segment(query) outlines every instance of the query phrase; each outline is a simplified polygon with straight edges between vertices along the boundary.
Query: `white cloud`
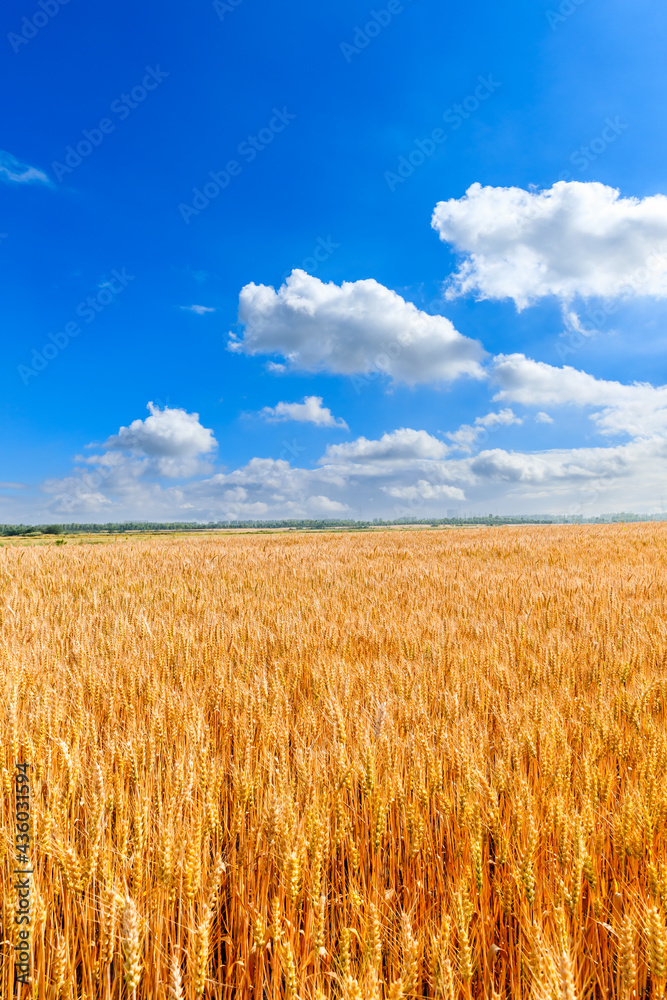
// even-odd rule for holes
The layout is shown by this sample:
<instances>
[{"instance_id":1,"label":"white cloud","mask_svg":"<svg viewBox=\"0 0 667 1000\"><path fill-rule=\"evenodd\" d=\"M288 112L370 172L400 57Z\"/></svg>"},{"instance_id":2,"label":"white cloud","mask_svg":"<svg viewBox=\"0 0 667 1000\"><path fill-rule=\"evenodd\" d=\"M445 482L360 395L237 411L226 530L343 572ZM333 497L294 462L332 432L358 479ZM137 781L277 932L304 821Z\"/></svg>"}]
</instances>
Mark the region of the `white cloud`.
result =
<instances>
[{"instance_id":1,"label":"white cloud","mask_svg":"<svg viewBox=\"0 0 667 1000\"><path fill-rule=\"evenodd\" d=\"M50 497L50 513L57 515L71 516L81 514L92 519L101 514L106 519L106 508L115 506L114 501L128 494L116 476L110 482L107 478L107 469L101 475L98 469L84 470L79 469L69 476L47 479L42 485L42 491ZM134 498L135 492L131 490L130 497Z\"/></svg>"},{"instance_id":2,"label":"white cloud","mask_svg":"<svg viewBox=\"0 0 667 1000\"><path fill-rule=\"evenodd\" d=\"M302 403L296 403L278 402L275 407L264 407L260 414L270 422L276 422L293 421L309 423L322 427L349 429L347 423L341 418L335 418L329 408L323 407L323 398L316 396L306 396Z\"/></svg>"},{"instance_id":3,"label":"white cloud","mask_svg":"<svg viewBox=\"0 0 667 1000\"><path fill-rule=\"evenodd\" d=\"M447 297L473 292L483 299L513 299L520 310L541 297L553 295L568 303L574 297L628 297L642 295L667 297L667 197L661 194L642 198L621 198L618 190L597 182L558 182L546 191L530 192L516 187L504 188L473 184L462 198L437 203L431 223L443 239L467 257L450 281Z\"/></svg>"},{"instance_id":4,"label":"white cloud","mask_svg":"<svg viewBox=\"0 0 667 1000\"><path fill-rule=\"evenodd\" d=\"M245 327L242 337L230 333L229 349L250 355L276 354L285 358L291 369L350 375L376 371L407 384L450 381L461 376L482 377L480 363L485 353L479 343L461 335L446 317L425 313L373 279L337 284L323 282L296 268L276 292L273 287L251 283L242 288L239 301L239 320Z\"/></svg>"},{"instance_id":5,"label":"white cloud","mask_svg":"<svg viewBox=\"0 0 667 1000\"><path fill-rule=\"evenodd\" d=\"M549 424L553 424L554 422L553 418L547 413L543 411L539 411L535 416L535 422L540 423Z\"/></svg>"},{"instance_id":6,"label":"white cloud","mask_svg":"<svg viewBox=\"0 0 667 1000\"><path fill-rule=\"evenodd\" d=\"M156 459L134 449L131 455L114 449L79 461L84 465L65 478L48 480L42 490L50 498L50 516L99 517L103 519L143 518L172 519L185 516L202 520L235 520L272 518L402 516L417 502L441 512L443 500L463 498L461 487L450 483L438 460L448 451L447 446L425 432L404 428L376 440L359 439L350 446L331 446L317 468L298 468L281 459L255 457L242 467L170 487L154 480ZM145 444L145 431L135 423L112 439L122 438L123 446ZM170 457L161 454L156 461Z\"/></svg>"},{"instance_id":7,"label":"white cloud","mask_svg":"<svg viewBox=\"0 0 667 1000\"><path fill-rule=\"evenodd\" d=\"M511 401L531 406L543 403L561 405L572 403L583 405L599 405L608 402L610 391L617 393L626 388L619 383L604 382L587 373L568 366L556 367L546 363L532 360L520 353L506 355L498 355L494 360L491 371L492 380L501 387L493 399Z\"/></svg>"},{"instance_id":8,"label":"white cloud","mask_svg":"<svg viewBox=\"0 0 667 1000\"><path fill-rule=\"evenodd\" d=\"M331 470L293 468L285 459L254 458L244 466L228 473L219 473L188 487L188 494L199 509L204 508L209 516L229 520L239 520L261 518L335 517L345 515L350 509L347 495L331 496L331 493L346 494L346 481L338 472Z\"/></svg>"},{"instance_id":9,"label":"white cloud","mask_svg":"<svg viewBox=\"0 0 667 1000\"><path fill-rule=\"evenodd\" d=\"M307 497L306 504L307 508L312 515L320 514L323 517L333 516L332 517L343 515L349 510L349 506L345 503L331 499L323 495Z\"/></svg>"},{"instance_id":10,"label":"white cloud","mask_svg":"<svg viewBox=\"0 0 667 1000\"><path fill-rule=\"evenodd\" d=\"M492 379L500 388L493 398L498 401L514 402L529 406L544 404L594 407L598 409L589 416L600 432L606 434L625 434L634 438L667 432L667 386L655 387L646 383L633 383L629 385L618 382L599 379L585 372L566 366L560 368L526 358L523 354L497 355L492 366Z\"/></svg>"},{"instance_id":11,"label":"white cloud","mask_svg":"<svg viewBox=\"0 0 667 1000\"><path fill-rule=\"evenodd\" d=\"M189 413L182 409L165 407L162 411L150 401L147 406L151 415L144 420L138 419L133 421L129 427L121 427L117 435L111 436L105 443L104 447L113 450L123 450L135 452L150 456L181 458L194 456L211 452L218 445L211 430L203 427L199 421L199 413Z\"/></svg>"},{"instance_id":12,"label":"white cloud","mask_svg":"<svg viewBox=\"0 0 667 1000\"><path fill-rule=\"evenodd\" d=\"M435 500L444 498L461 500L465 499L465 494L460 488L442 484L435 485L425 479L420 479L415 484L407 486L384 486L380 488L389 495L402 500Z\"/></svg>"},{"instance_id":13,"label":"white cloud","mask_svg":"<svg viewBox=\"0 0 667 1000\"><path fill-rule=\"evenodd\" d=\"M362 437L347 443L329 445L314 467L297 467L280 458L255 457L239 468L215 472L203 459L217 447L212 431L203 427L197 414L149 405L150 416L122 428L105 442L105 452L76 459L78 465L68 474L42 483L43 505L29 495L9 506L9 497L2 497L3 513L15 508L18 520L85 520L155 519L238 520L322 517L375 518L443 516L452 500L463 504L462 513L592 513L623 510L654 511L662 507L667 479L667 388L605 381L570 368L560 369L516 355L498 356L491 371L500 397L533 407L540 404L587 406L596 427L604 433L617 433L619 427L635 436L629 443L528 453L488 448L472 455L456 457L453 447L425 431L404 426L374 439ZM457 442L467 428L479 443L478 433L521 422L511 408L487 413L449 436ZM540 409L535 420L552 419Z\"/></svg>"},{"instance_id":14,"label":"white cloud","mask_svg":"<svg viewBox=\"0 0 667 1000\"><path fill-rule=\"evenodd\" d=\"M448 432L446 436L461 450L471 451L481 436L486 436L487 431L495 427L515 424L519 425L523 423L523 419L516 416L511 409L507 408L497 412L491 412L483 416L477 417L472 425L464 424L456 432Z\"/></svg>"},{"instance_id":15,"label":"white cloud","mask_svg":"<svg viewBox=\"0 0 667 1000\"><path fill-rule=\"evenodd\" d=\"M166 407L161 410L149 401L148 408L151 415L144 420L137 419L127 427L121 427L118 433L109 437L102 447L108 450L104 455L94 455L82 460L87 465L104 465L117 473L121 467L133 479L142 476L162 476L172 478L190 477L207 470L211 467L201 457L208 455L218 447L212 430L201 426L198 413L189 413L182 409Z\"/></svg>"},{"instance_id":16,"label":"white cloud","mask_svg":"<svg viewBox=\"0 0 667 1000\"><path fill-rule=\"evenodd\" d=\"M43 183L47 185L51 183L49 177L42 171L32 166L21 162L11 154L5 151L0 151L0 179L6 183L30 184L35 183Z\"/></svg>"},{"instance_id":17,"label":"white cloud","mask_svg":"<svg viewBox=\"0 0 667 1000\"><path fill-rule=\"evenodd\" d=\"M631 479L639 470L639 464L649 455L663 459L667 454L667 441L658 437L611 447L553 450L532 454L509 452L499 449L484 451L472 458L466 460L470 482L502 482L512 484L527 484L556 487L566 484L571 487L590 480L614 480L620 478Z\"/></svg>"},{"instance_id":18,"label":"white cloud","mask_svg":"<svg viewBox=\"0 0 667 1000\"><path fill-rule=\"evenodd\" d=\"M389 433L385 433L380 440L371 440L361 437L352 442L328 446L320 463L348 464L353 463L393 463L410 462L414 460L430 460L443 458L448 451L448 446L423 430L415 430L408 428L402 428Z\"/></svg>"},{"instance_id":19,"label":"white cloud","mask_svg":"<svg viewBox=\"0 0 667 1000\"><path fill-rule=\"evenodd\" d=\"M181 306L180 308L186 311L190 311L200 316L204 315L208 313L212 313L216 311L214 307L209 307L196 304L188 306Z\"/></svg>"},{"instance_id":20,"label":"white cloud","mask_svg":"<svg viewBox=\"0 0 667 1000\"><path fill-rule=\"evenodd\" d=\"M280 459L255 458L240 468L170 487L146 478L141 461L128 462L118 453L95 457L96 465L42 485L49 504L34 519L168 519L227 520L342 516L352 518L418 516L444 516L447 503L456 500L464 504L462 512L486 513L491 508L502 513L596 513L622 510L653 511L663 508L666 483L667 440L656 435L626 444L604 447L551 450L532 454L491 448L469 458L444 458L437 448L411 454L400 447L392 458L384 442L362 439L329 459L324 455L318 468L297 468ZM411 430L424 442L431 438L426 432ZM26 506L22 503L18 519L26 519Z\"/></svg>"},{"instance_id":21,"label":"white cloud","mask_svg":"<svg viewBox=\"0 0 667 1000\"><path fill-rule=\"evenodd\" d=\"M562 307L562 316L565 329L562 336L571 335L575 333L584 336L590 336L593 332L590 327L582 323L581 319L577 312L569 309L565 306Z\"/></svg>"}]
</instances>

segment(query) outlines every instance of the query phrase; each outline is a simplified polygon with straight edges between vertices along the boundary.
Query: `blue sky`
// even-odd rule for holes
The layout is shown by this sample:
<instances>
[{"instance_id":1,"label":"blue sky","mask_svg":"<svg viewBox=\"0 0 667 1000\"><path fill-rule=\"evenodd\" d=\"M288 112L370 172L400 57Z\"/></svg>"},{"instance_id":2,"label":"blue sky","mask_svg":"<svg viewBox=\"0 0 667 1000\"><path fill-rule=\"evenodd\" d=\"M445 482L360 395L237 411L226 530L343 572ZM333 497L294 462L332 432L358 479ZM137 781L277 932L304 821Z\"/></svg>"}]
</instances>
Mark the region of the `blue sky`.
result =
<instances>
[{"instance_id":1,"label":"blue sky","mask_svg":"<svg viewBox=\"0 0 667 1000\"><path fill-rule=\"evenodd\" d=\"M4 347L0 379L0 521L404 516L464 513L592 513L623 509L662 511L667 427L664 352L667 234L664 42L667 10L644 0L444 4L430 0L277 4L252 0L94 7L77 0L10 0L4 7L0 70L6 101L0 149L0 245Z\"/></svg>"}]
</instances>

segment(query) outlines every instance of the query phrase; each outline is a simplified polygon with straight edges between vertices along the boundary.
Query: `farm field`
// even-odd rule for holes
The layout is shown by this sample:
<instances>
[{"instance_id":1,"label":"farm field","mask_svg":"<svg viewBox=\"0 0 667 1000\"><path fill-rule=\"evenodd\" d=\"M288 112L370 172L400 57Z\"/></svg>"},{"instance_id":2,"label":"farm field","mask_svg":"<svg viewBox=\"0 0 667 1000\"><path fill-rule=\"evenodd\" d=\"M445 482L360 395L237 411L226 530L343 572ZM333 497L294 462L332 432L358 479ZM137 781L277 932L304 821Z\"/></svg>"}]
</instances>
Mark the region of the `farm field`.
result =
<instances>
[{"instance_id":1,"label":"farm field","mask_svg":"<svg viewBox=\"0 0 667 1000\"><path fill-rule=\"evenodd\" d=\"M375 1000L410 998L542 1000L664 996L667 983L667 524L607 525L166 538L0 547L0 900L0 997L192 1000L203 997ZM30 764L31 941L34 988L15 986L15 773L24 761Z\"/></svg>"}]
</instances>

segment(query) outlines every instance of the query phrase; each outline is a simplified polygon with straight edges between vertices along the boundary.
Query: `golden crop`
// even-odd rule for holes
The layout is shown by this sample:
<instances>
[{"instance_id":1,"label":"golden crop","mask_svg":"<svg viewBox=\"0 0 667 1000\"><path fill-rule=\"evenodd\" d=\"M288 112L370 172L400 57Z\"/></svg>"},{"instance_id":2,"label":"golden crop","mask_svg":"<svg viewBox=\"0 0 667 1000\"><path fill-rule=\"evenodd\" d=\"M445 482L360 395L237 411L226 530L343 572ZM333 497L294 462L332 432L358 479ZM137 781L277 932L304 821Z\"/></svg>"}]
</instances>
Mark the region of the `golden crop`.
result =
<instances>
[{"instance_id":1,"label":"golden crop","mask_svg":"<svg viewBox=\"0 0 667 1000\"><path fill-rule=\"evenodd\" d=\"M646 525L300 535L240 535L0 548L0 895L0 996L11 998L14 972L14 772L17 761L31 762L32 952L34 997L175 1000L200 998L501 998L505 1000L663 996L667 977L667 745L665 718L667 691L667 525Z\"/></svg>"}]
</instances>

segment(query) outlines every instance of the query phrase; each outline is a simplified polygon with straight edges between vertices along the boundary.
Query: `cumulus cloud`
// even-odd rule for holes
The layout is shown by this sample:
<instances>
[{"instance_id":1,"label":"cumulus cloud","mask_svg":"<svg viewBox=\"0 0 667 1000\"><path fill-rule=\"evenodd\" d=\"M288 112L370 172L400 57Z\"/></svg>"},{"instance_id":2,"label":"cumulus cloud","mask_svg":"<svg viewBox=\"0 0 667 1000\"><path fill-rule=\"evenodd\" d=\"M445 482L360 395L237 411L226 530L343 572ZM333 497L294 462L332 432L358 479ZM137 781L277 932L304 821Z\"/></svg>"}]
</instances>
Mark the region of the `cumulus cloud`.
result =
<instances>
[{"instance_id":1,"label":"cumulus cloud","mask_svg":"<svg viewBox=\"0 0 667 1000\"><path fill-rule=\"evenodd\" d=\"M664 460L667 453L667 442L661 438L653 438L614 447L585 448L554 450L531 454L510 452L498 449L484 451L466 462L471 482L503 482L513 484L528 484L555 487L565 484L575 486L583 481L613 480L633 477L638 471L640 462L650 455Z\"/></svg>"},{"instance_id":2,"label":"cumulus cloud","mask_svg":"<svg viewBox=\"0 0 667 1000\"><path fill-rule=\"evenodd\" d=\"M257 456L238 468L217 470L207 462L217 445L212 431L202 426L197 413L149 404L149 415L118 429L95 454L75 459L78 464L69 474L42 483L43 508L29 497L15 506L22 520L30 509L36 521L56 520L193 519L202 521L289 518L443 517L452 501L462 504L462 513L486 513L490 508L502 513L595 513L625 509L660 510L667 477L667 387L606 381L568 367L558 368L516 354L497 356L489 370L497 400L529 406L586 406L595 427L604 434L630 433L630 442L594 447L525 452L494 448L479 449L481 436L494 428L522 422L509 406L483 415L449 435L449 444L422 429L401 427L375 438L360 437L345 443L329 445L313 467L300 467L280 458ZM318 413L327 413L320 397L306 397L300 408L313 399ZM546 423L553 418L539 408L534 419ZM278 405L271 409L281 416L287 415ZM9 498L1 498L5 512Z\"/></svg>"},{"instance_id":3,"label":"cumulus cloud","mask_svg":"<svg viewBox=\"0 0 667 1000\"><path fill-rule=\"evenodd\" d=\"M72 474L59 478L55 477L47 479L42 485L42 491L50 497L50 509L53 514L70 516L80 514L92 518L101 515L107 520L106 508L113 508L126 500L130 503L139 499L141 503L140 511L144 506L146 489L138 488L138 481L142 471L140 463L126 464L128 463L113 464L106 462L103 456L96 456L85 462L89 467L79 467L73 470Z\"/></svg>"},{"instance_id":4,"label":"cumulus cloud","mask_svg":"<svg viewBox=\"0 0 667 1000\"><path fill-rule=\"evenodd\" d=\"M462 198L438 202L431 221L441 238L467 257L450 280L447 297L473 293L483 299L513 299L519 310L545 296L555 296L568 303L575 297L667 296L667 197L660 194L643 198L621 197L618 190L598 182L559 182L546 191L532 192L515 187L503 188L473 184Z\"/></svg>"},{"instance_id":5,"label":"cumulus cloud","mask_svg":"<svg viewBox=\"0 0 667 1000\"><path fill-rule=\"evenodd\" d=\"M199 414L188 412L182 409L166 407L161 410L151 402L146 405L151 415L144 420L136 419L127 427L121 427L118 434L111 436L105 443L104 447L113 450L127 450L151 456L182 458L208 453L218 446L211 429L202 427L199 421Z\"/></svg>"},{"instance_id":6,"label":"cumulus cloud","mask_svg":"<svg viewBox=\"0 0 667 1000\"><path fill-rule=\"evenodd\" d=\"M139 474L179 478L192 476L210 467L201 459L218 447L212 430L201 426L198 413L189 413L182 409L166 407L161 410L150 401L147 407L151 415L144 420L136 419L127 427L123 426L101 446L108 450L106 455L92 456L82 461L88 464L99 464L103 462L113 469L130 464Z\"/></svg>"},{"instance_id":7,"label":"cumulus cloud","mask_svg":"<svg viewBox=\"0 0 667 1000\"><path fill-rule=\"evenodd\" d=\"M490 448L470 457L452 458L442 452L447 447L423 431L404 429L372 442L366 439L327 449L317 468L298 468L281 459L255 458L239 468L171 486L147 479L141 460L126 461L124 455L112 452L92 458L90 468L75 470L71 475L42 484L49 508L38 515L39 521L69 516L121 520L126 518L224 520L345 516L351 518L418 516L443 516L452 499L464 504L463 512L487 512L491 503L500 513L591 513L628 509L643 511L660 509L665 486L666 438L659 434L618 445L593 448L555 449L532 454ZM411 449L399 446L410 435L423 446Z\"/></svg>"},{"instance_id":8,"label":"cumulus cloud","mask_svg":"<svg viewBox=\"0 0 667 1000\"><path fill-rule=\"evenodd\" d=\"M275 407L264 407L261 411L261 415L270 422L279 422L292 421L310 423L320 427L349 429L347 423L341 418L335 418L329 408L323 407L323 398L316 396L306 396L302 403L278 402Z\"/></svg>"},{"instance_id":9,"label":"cumulus cloud","mask_svg":"<svg viewBox=\"0 0 667 1000\"><path fill-rule=\"evenodd\" d=\"M402 428L385 434L378 440L371 440L361 437L352 442L328 446L324 456L319 462L324 463L382 463L409 462L416 459L423 460L441 459L446 455L449 447L425 431Z\"/></svg>"},{"instance_id":10,"label":"cumulus cloud","mask_svg":"<svg viewBox=\"0 0 667 1000\"><path fill-rule=\"evenodd\" d=\"M215 312L215 308L196 304L188 306L180 306L181 310L190 311L197 315L201 316L206 314Z\"/></svg>"},{"instance_id":11,"label":"cumulus cloud","mask_svg":"<svg viewBox=\"0 0 667 1000\"><path fill-rule=\"evenodd\" d=\"M599 379L585 372L566 366L560 368L530 359L521 354L497 355L492 368L492 379L500 387L494 400L513 402L529 406L548 404L563 406L572 405L597 408L590 417L602 434L625 434L634 438L667 432L667 386L655 387L647 383L624 384L619 382Z\"/></svg>"},{"instance_id":12,"label":"cumulus cloud","mask_svg":"<svg viewBox=\"0 0 667 1000\"><path fill-rule=\"evenodd\" d=\"M251 283L242 288L239 301L239 320L244 326L243 336L230 333L229 349L246 355L273 354L283 356L292 370L318 371L348 375L379 372L406 384L446 382L462 376L483 377L480 362L485 354L481 345L459 333L447 318L419 311L416 306L372 279L337 284L324 282L296 268L277 292L273 287Z\"/></svg>"},{"instance_id":13,"label":"cumulus cloud","mask_svg":"<svg viewBox=\"0 0 667 1000\"><path fill-rule=\"evenodd\" d=\"M571 403L583 405L599 405L608 400L610 391L617 393L626 389L619 383L604 382L587 373L568 366L556 367L544 362L535 361L520 353L498 355L494 360L491 372L492 379L500 388L493 399L511 401L531 406L543 403L561 405Z\"/></svg>"},{"instance_id":14,"label":"cumulus cloud","mask_svg":"<svg viewBox=\"0 0 667 1000\"><path fill-rule=\"evenodd\" d=\"M324 517L341 515L349 510L349 505L340 501L332 500L324 495L307 497L306 504L310 513L315 514L319 513Z\"/></svg>"},{"instance_id":15,"label":"cumulus cloud","mask_svg":"<svg viewBox=\"0 0 667 1000\"><path fill-rule=\"evenodd\" d=\"M455 469L450 476L441 460L448 447L424 431L403 428L375 440L360 438L349 444L329 446L315 469L294 468L284 460L254 458L243 467L227 473L220 473L187 490L210 497L214 492L219 494L226 518L245 518L260 503L265 505L265 517L345 516L349 517L402 516L419 506L441 511L444 500L464 499L464 491L451 480L462 475Z\"/></svg>"},{"instance_id":16,"label":"cumulus cloud","mask_svg":"<svg viewBox=\"0 0 667 1000\"><path fill-rule=\"evenodd\" d=\"M551 424L555 423L554 422L553 418L547 413L543 411L539 411L535 416L535 422L540 423Z\"/></svg>"},{"instance_id":17,"label":"cumulus cloud","mask_svg":"<svg viewBox=\"0 0 667 1000\"><path fill-rule=\"evenodd\" d=\"M441 460L448 447L424 431L402 428L373 441L362 437L350 446L330 446L316 468L293 467L287 460L255 457L243 466L170 486L155 480L156 460L183 460L184 448L179 456L164 455L175 448L146 442L142 422L135 422L110 439L108 451L79 460L80 464L69 476L44 482L42 490L50 499L50 514L109 519L132 517L170 519L186 517L204 520L239 520L268 518L335 517L400 516L417 504L426 504L439 512L445 499L462 499L463 491L451 480L461 474L444 472ZM147 447L162 454L149 456L144 452ZM116 447L122 441L123 451Z\"/></svg>"},{"instance_id":18,"label":"cumulus cloud","mask_svg":"<svg viewBox=\"0 0 667 1000\"><path fill-rule=\"evenodd\" d=\"M0 151L0 179L6 183L31 184L39 183L50 184L50 180L47 174L37 168L21 162L11 154L5 151Z\"/></svg>"},{"instance_id":19,"label":"cumulus cloud","mask_svg":"<svg viewBox=\"0 0 667 1000\"><path fill-rule=\"evenodd\" d=\"M479 438L486 435L487 431L496 427L523 423L523 419L516 416L511 409L506 408L498 412L491 412L483 416L477 417L472 425L464 424L456 432L448 432L447 436L459 450L471 451L478 442Z\"/></svg>"},{"instance_id":20,"label":"cumulus cloud","mask_svg":"<svg viewBox=\"0 0 667 1000\"><path fill-rule=\"evenodd\" d=\"M461 500L465 499L465 494L460 488L444 484L434 484L421 478L415 484L407 486L385 486L380 488L390 496L406 501L423 500L454 499Z\"/></svg>"},{"instance_id":21,"label":"cumulus cloud","mask_svg":"<svg viewBox=\"0 0 667 1000\"><path fill-rule=\"evenodd\" d=\"M227 473L219 473L188 487L188 494L199 509L206 509L209 515L228 520L280 517L340 517L350 510L344 477L332 470L294 468L284 459L253 458L246 465Z\"/></svg>"}]
</instances>

